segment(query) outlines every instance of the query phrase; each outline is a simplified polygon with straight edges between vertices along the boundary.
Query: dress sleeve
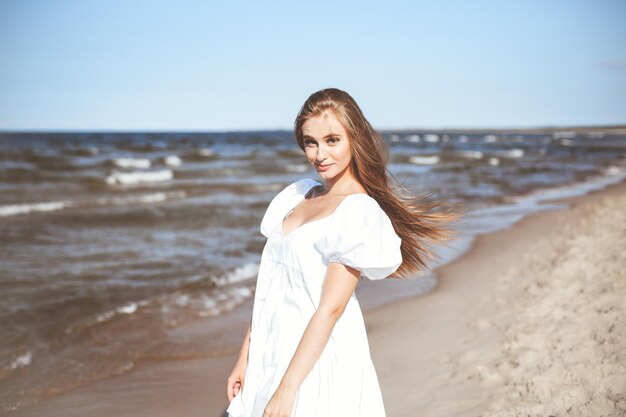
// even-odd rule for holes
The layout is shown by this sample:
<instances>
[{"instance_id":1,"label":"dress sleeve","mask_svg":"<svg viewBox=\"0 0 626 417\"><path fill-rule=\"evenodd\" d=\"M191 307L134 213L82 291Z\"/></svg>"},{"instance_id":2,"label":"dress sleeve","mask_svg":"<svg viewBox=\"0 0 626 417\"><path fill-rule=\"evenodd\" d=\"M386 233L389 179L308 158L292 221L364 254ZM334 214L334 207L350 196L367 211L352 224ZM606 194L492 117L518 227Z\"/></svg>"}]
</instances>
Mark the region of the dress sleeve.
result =
<instances>
[{"instance_id":1,"label":"dress sleeve","mask_svg":"<svg viewBox=\"0 0 626 417\"><path fill-rule=\"evenodd\" d=\"M345 197L350 200L342 202L330 219L326 233L315 244L316 248L328 262L338 262L356 269L370 280L379 280L387 277L397 270L402 263L401 239L396 233L390 219L374 199L363 194Z\"/></svg>"},{"instance_id":2,"label":"dress sleeve","mask_svg":"<svg viewBox=\"0 0 626 417\"><path fill-rule=\"evenodd\" d=\"M273 230L286 214L288 210L302 198L303 198L312 187L320 184L312 179L304 178L290 184L281 190L271 201L262 219L260 226L260 231L267 239Z\"/></svg>"}]
</instances>

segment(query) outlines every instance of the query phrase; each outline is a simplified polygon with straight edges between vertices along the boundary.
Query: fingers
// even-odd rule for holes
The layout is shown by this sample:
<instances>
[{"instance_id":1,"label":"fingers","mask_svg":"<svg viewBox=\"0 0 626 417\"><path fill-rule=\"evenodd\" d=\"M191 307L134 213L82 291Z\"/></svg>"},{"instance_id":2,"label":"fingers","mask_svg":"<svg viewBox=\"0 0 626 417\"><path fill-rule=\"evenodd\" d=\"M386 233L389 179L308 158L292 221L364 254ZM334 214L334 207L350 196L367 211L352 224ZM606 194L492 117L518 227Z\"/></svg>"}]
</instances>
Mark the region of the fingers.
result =
<instances>
[{"instance_id":1,"label":"fingers","mask_svg":"<svg viewBox=\"0 0 626 417\"><path fill-rule=\"evenodd\" d=\"M237 380L233 377L229 377L227 380L227 393L228 401L231 402L235 394L234 389L235 385L237 384Z\"/></svg>"},{"instance_id":2,"label":"fingers","mask_svg":"<svg viewBox=\"0 0 626 417\"><path fill-rule=\"evenodd\" d=\"M242 382L234 380L236 381L232 382L230 378L227 383L227 393L228 401L231 402L234 396L238 395L241 390L243 386L243 380Z\"/></svg>"}]
</instances>

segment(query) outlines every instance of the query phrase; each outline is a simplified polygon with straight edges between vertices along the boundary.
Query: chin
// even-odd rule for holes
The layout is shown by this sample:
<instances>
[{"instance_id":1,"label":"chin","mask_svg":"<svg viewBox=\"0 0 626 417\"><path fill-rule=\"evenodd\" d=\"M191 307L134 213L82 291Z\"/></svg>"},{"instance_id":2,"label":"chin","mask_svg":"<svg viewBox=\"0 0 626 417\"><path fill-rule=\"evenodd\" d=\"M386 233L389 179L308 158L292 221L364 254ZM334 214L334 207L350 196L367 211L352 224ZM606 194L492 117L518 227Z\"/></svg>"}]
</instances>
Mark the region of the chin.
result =
<instances>
[{"instance_id":1,"label":"chin","mask_svg":"<svg viewBox=\"0 0 626 417\"><path fill-rule=\"evenodd\" d=\"M331 179L337 175L337 173L335 172L318 172L318 175L322 178L326 180L327 180Z\"/></svg>"}]
</instances>

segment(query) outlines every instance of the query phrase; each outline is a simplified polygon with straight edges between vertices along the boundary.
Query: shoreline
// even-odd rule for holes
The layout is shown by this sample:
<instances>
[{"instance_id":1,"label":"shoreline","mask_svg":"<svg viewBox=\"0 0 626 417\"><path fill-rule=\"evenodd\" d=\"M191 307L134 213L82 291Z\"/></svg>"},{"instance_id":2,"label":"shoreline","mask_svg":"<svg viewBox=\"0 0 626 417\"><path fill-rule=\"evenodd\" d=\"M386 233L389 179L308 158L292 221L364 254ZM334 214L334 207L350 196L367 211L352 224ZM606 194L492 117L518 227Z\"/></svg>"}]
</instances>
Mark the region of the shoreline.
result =
<instances>
[{"instance_id":1,"label":"shoreline","mask_svg":"<svg viewBox=\"0 0 626 417\"><path fill-rule=\"evenodd\" d=\"M468 378L466 374L475 361L483 346L493 346L503 342L503 336L485 313L498 281L492 277L504 276L507 268L520 262L521 254L541 236L556 234L566 221L580 216L576 208L595 204L604 197L614 197L626 194L626 181L580 196L545 201L550 204L568 204L569 208L530 213L509 228L477 236L469 249L460 257L434 270L438 278L437 286L428 293L403 299L364 311L371 351L389 416L414 416L416 411L430 415L476 415L485 409L489 401L483 377ZM80 409L82 415L98 416L105 415L133 416L147 414L154 416L191 415L222 415L227 405L225 381L236 360L240 342L226 336L225 346L235 344L236 348L222 351L222 355L173 361L143 360L130 372L91 383L75 390L8 413L15 416L46 415L51 417L72 414ZM252 299L237 308L243 336ZM199 324L192 330L209 335ZM403 340L400 346L393 340Z\"/></svg>"}]
</instances>

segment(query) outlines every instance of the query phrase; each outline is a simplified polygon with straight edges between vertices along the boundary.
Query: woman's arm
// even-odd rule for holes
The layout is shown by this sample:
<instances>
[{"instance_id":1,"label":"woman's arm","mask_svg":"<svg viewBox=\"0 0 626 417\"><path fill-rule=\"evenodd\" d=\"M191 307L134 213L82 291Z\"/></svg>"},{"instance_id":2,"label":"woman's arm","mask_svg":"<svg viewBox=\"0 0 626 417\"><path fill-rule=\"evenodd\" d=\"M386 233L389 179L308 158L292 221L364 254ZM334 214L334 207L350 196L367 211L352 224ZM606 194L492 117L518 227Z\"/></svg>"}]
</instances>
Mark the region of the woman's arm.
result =
<instances>
[{"instance_id":1,"label":"woman's arm","mask_svg":"<svg viewBox=\"0 0 626 417\"><path fill-rule=\"evenodd\" d=\"M248 328L241 347L238 361L247 363L247 359L249 348L250 337L251 329L251 322L249 322Z\"/></svg>"},{"instance_id":2,"label":"woman's arm","mask_svg":"<svg viewBox=\"0 0 626 417\"><path fill-rule=\"evenodd\" d=\"M249 323L248 329L243 341L238 359L230 375L227 380L227 393L228 401L231 402L233 397L242 389L245 381L245 372L247 367L249 346L250 338L251 324Z\"/></svg>"},{"instance_id":3,"label":"woman's arm","mask_svg":"<svg viewBox=\"0 0 626 417\"><path fill-rule=\"evenodd\" d=\"M349 300L357 285L360 274L358 270L342 264L330 262L327 269L319 306L307 325L300 342L278 388L268 403L263 416L284 415L290 415L294 404L296 392L321 355L329 339L336 322L342 314Z\"/></svg>"}]
</instances>

